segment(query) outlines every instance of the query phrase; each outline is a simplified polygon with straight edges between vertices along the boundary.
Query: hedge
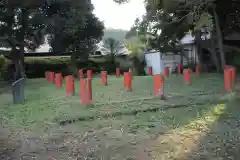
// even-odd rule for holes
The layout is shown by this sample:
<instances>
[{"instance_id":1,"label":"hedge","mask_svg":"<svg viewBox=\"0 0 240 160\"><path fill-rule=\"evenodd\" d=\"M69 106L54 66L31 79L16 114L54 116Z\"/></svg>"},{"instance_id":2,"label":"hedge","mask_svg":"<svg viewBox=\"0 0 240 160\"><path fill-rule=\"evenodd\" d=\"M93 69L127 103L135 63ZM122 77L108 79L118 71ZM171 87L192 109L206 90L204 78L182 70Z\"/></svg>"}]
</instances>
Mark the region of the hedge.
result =
<instances>
[{"instance_id":1,"label":"hedge","mask_svg":"<svg viewBox=\"0 0 240 160\"><path fill-rule=\"evenodd\" d=\"M44 59L36 58L27 58L26 57L24 66L25 68L26 76L29 78L40 78L44 77L46 71L48 71L61 72L64 76L66 75L73 74L69 68L71 63L69 58L48 58ZM115 74L115 68L120 65L117 63L114 64L109 61L96 61L99 63L97 63L91 59L87 61L82 61L78 60L76 64L76 65L78 69L82 69L86 72L87 69L91 69L94 73L99 73L104 70L104 71L108 71L109 74ZM0 67L1 77L5 80L10 80L11 78L9 70L12 69L14 65L9 61L6 64L6 59L2 57L2 59L0 56ZM129 66L124 67L126 68L121 68L122 73L123 72L128 70Z\"/></svg>"}]
</instances>

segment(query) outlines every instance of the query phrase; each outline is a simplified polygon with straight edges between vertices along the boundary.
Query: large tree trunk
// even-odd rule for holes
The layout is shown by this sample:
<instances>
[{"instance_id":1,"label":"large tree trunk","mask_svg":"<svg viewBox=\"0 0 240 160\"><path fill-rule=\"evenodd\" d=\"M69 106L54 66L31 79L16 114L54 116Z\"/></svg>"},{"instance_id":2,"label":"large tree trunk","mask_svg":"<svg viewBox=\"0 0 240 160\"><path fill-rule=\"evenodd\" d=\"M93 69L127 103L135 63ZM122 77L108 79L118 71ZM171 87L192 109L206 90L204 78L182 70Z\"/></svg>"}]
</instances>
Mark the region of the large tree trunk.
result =
<instances>
[{"instance_id":1,"label":"large tree trunk","mask_svg":"<svg viewBox=\"0 0 240 160\"><path fill-rule=\"evenodd\" d=\"M221 29L219 25L219 22L215 7L213 7L213 11L215 22L217 37L217 44L219 49L221 62L221 68L223 72L226 63L225 56L223 48L223 41Z\"/></svg>"},{"instance_id":2,"label":"large tree trunk","mask_svg":"<svg viewBox=\"0 0 240 160\"><path fill-rule=\"evenodd\" d=\"M10 80L14 82L23 77L22 74L21 61L20 57L19 52L15 47L12 47L11 55L10 56L12 61L14 65L14 73L12 73L13 75L13 79Z\"/></svg>"},{"instance_id":3,"label":"large tree trunk","mask_svg":"<svg viewBox=\"0 0 240 160\"><path fill-rule=\"evenodd\" d=\"M195 42L196 50L196 54L195 58L197 55L198 62L200 66L200 70L203 71L204 69L203 55L201 43L201 32L199 31L195 33Z\"/></svg>"},{"instance_id":4,"label":"large tree trunk","mask_svg":"<svg viewBox=\"0 0 240 160\"><path fill-rule=\"evenodd\" d=\"M215 45L214 40L212 37L210 40L211 45L210 46L209 52L210 51L213 62L215 65L217 72L220 73L221 71L221 64L218 59Z\"/></svg>"},{"instance_id":5,"label":"large tree trunk","mask_svg":"<svg viewBox=\"0 0 240 160\"><path fill-rule=\"evenodd\" d=\"M28 14L29 16L27 9L23 8L21 9L22 15L22 20L21 24L22 24L20 36L20 50L19 55L20 59L19 68L20 66L21 77L24 77L25 75L24 57L24 45L25 47L24 43L26 31L28 29L26 29L28 26Z\"/></svg>"},{"instance_id":6,"label":"large tree trunk","mask_svg":"<svg viewBox=\"0 0 240 160\"><path fill-rule=\"evenodd\" d=\"M218 73L220 73L221 69L220 62L219 64L218 59L216 55L216 51L211 49L209 50L210 52L213 63L215 66Z\"/></svg>"},{"instance_id":7,"label":"large tree trunk","mask_svg":"<svg viewBox=\"0 0 240 160\"><path fill-rule=\"evenodd\" d=\"M15 71L13 75L12 90L13 99L13 103L17 104L20 103L24 103L24 98L25 100L24 93L24 80L21 70L22 72L21 60L19 55L19 51L15 50L17 49L13 47L11 54L12 55L12 59L15 69Z\"/></svg>"}]
</instances>

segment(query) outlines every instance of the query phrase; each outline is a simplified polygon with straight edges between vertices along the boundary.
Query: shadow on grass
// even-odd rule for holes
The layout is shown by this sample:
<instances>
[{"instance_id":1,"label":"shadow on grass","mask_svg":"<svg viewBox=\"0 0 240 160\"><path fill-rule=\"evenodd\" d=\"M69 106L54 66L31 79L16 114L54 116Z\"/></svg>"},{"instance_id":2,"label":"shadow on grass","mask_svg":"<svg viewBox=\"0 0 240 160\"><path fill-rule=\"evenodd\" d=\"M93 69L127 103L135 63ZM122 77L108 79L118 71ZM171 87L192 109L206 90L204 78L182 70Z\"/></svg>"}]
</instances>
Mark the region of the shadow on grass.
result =
<instances>
[{"instance_id":1,"label":"shadow on grass","mask_svg":"<svg viewBox=\"0 0 240 160\"><path fill-rule=\"evenodd\" d=\"M229 102L219 102L219 105L213 106L203 114L197 118L193 119L183 126L179 126L178 128L174 129L167 134L165 133L159 136L150 144L151 148L151 156L160 159L188 160L200 160L204 159L208 160L239 159L240 157L240 111L238 105L240 99L237 94L235 96L227 95Z\"/></svg>"},{"instance_id":2,"label":"shadow on grass","mask_svg":"<svg viewBox=\"0 0 240 160\"><path fill-rule=\"evenodd\" d=\"M59 123L60 125L64 125L71 124L76 122L87 121L92 121L100 119L107 119L112 117L127 116L134 116L140 113L153 112L163 111L166 110L170 109L186 107L195 106L202 106L207 104L210 105L222 103L227 102L227 100L211 100L213 101L205 100L207 101L191 103L181 104L169 104L163 105L156 103L154 104L150 103L151 105L151 107L144 109L138 109L126 111L119 111L111 113L103 113L98 115L82 116L77 117L70 119L64 120L60 120ZM145 102L145 104L148 104L148 102Z\"/></svg>"},{"instance_id":3,"label":"shadow on grass","mask_svg":"<svg viewBox=\"0 0 240 160\"><path fill-rule=\"evenodd\" d=\"M240 159L240 108L239 110L240 97L236 97L236 99L226 104L225 109L221 112L223 113L219 113L218 117L214 123L210 125L208 129L209 131L199 139L197 145L192 150L188 155L187 153L186 159L197 160L204 159L208 160L217 159L215 160L230 159L235 160Z\"/></svg>"},{"instance_id":4,"label":"shadow on grass","mask_svg":"<svg viewBox=\"0 0 240 160\"><path fill-rule=\"evenodd\" d=\"M140 159L149 160L153 158L148 155L148 151L147 146L153 141L157 141L157 138L170 134L174 130L180 128L201 117L207 112L209 112L211 103L209 101L208 103L195 105L178 105L162 109L158 106L149 110L138 112L135 111L131 112L127 112L127 114L122 114L111 116L107 116L95 117L90 120L77 121L74 123L68 125L62 126L65 131L70 131L74 134L81 133L87 134L92 133L92 135L83 141L88 145L89 148L95 148L95 146L101 146L101 149L96 147L94 154L96 159L100 157L106 157L104 158L109 159L117 155L120 157L115 159ZM164 147L164 140L161 144L159 147ZM221 102L217 101L214 103L211 104L217 104ZM109 148L104 148L106 144ZM85 157L90 157L86 153ZM101 150L105 150L106 154ZM97 139L93 138L97 136ZM114 147L114 150L110 149ZM171 150L169 147L169 153Z\"/></svg>"}]
</instances>

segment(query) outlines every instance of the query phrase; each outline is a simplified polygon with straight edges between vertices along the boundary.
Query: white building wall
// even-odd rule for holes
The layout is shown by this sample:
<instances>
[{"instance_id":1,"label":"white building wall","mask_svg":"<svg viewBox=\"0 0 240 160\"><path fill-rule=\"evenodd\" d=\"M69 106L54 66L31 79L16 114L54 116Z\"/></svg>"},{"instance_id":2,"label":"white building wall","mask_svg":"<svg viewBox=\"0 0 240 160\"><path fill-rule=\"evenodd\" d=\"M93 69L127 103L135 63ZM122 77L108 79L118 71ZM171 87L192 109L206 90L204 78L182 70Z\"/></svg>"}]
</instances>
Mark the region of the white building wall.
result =
<instances>
[{"instance_id":1,"label":"white building wall","mask_svg":"<svg viewBox=\"0 0 240 160\"><path fill-rule=\"evenodd\" d=\"M149 53L145 54L145 58L147 67L146 69L146 71L148 67L152 67L153 74L158 74L163 73L164 69L164 65L162 59L161 61L161 56L160 52L151 52L153 53Z\"/></svg>"}]
</instances>

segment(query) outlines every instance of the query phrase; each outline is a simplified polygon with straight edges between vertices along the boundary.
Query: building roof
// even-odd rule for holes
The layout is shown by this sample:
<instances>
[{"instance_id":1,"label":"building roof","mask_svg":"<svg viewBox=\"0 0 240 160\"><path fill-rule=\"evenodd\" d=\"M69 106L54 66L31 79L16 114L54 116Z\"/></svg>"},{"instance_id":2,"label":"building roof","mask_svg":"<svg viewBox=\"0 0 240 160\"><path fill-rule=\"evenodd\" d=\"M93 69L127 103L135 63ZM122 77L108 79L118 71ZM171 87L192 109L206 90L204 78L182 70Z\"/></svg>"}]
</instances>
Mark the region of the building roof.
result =
<instances>
[{"instance_id":1,"label":"building roof","mask_svg":"<svg viewBox=\"0 0 240 160\"><path fill-rule=\"evenodd\" d=\"M108 48L104 47L104 43L102 41L98 43L97 46L96 52L99 52L97 51L101 52L102 55L106 55L110 54L110 50ZM122 45L119 45L117 51L117 55L128 55L132 52L128 50L124 44L120 44Z\"/></svg>"}]
</instances>

